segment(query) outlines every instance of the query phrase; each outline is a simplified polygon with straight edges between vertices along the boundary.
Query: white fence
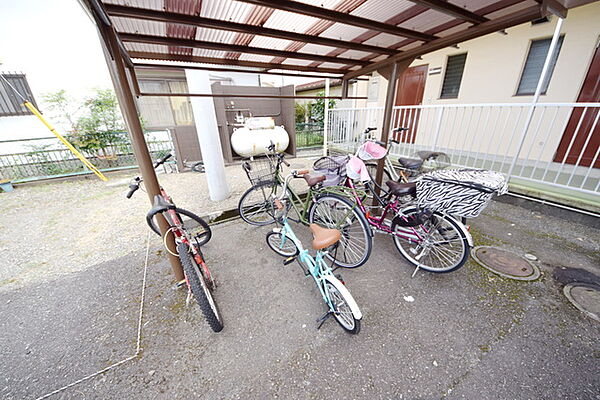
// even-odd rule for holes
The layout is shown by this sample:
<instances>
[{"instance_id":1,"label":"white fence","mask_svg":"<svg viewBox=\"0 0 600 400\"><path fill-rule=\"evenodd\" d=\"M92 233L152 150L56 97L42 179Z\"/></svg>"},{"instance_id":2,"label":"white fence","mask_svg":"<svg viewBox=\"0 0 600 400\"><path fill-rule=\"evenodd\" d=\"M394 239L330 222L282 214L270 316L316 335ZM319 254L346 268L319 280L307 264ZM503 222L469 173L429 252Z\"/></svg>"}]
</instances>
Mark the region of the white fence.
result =
<instances>
[{"instance_id":1,"label":"white fence","mask_svg":"<svg viewBox=\"0 0 600 400\"><path fill-rule=\"evenodd\" d=\"M390 155L395 156L413 157L415 151L426 150L446 152L455 166L490 169L510 174L511 181L529 186L546 185L598 196L600 187L600 123L600 103L538 103L533 110L531 104L508 104L468 104L405 106L394 107L391 127L404 127L409 129L394 138L401 142L391 147ZM361 132L367 127L381 128L383 109L378 108L332 109L329 116L328 145L352 152L359 144ZM532 118L527 125L528 114L532 111Z\"/></svg>"}]
</instances>

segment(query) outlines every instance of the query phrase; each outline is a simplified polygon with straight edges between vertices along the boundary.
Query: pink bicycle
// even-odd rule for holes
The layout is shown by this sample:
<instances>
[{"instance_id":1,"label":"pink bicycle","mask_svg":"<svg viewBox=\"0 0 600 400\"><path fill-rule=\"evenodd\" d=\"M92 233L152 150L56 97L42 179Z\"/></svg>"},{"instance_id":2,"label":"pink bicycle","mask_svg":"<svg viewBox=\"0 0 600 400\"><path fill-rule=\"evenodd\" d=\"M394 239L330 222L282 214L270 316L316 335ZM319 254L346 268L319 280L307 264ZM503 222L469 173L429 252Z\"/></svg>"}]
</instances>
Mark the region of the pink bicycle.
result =
<instances>
[{"instance_id":1,"label":"pink bicycle","mask_svg":"<svg viewBox=\"0 0 600 400\"><path fill-rule=\"evenodd\" d=\"M340 184L349 188L355 198L358 209L362 212L373 231L392 236L394 244L402 256L416 267L413 276L420 269L437 273L451 272L461 267L467 261L473 242L472 238L466 227L452 216L442 212L419 207L416 201L416 182L402 183L391 181L386 182L387 190L380 188L381 194L376 193L374 182L369 179L364 181L364 190L357 188L352 178L345 174L348 157L342 160L338 157L324 157L315 162L314 168L319 171L327 171L331 174L338 174L342 179ZM376 205L368 206L374 199Z\"/></svg>"}]
</instances>

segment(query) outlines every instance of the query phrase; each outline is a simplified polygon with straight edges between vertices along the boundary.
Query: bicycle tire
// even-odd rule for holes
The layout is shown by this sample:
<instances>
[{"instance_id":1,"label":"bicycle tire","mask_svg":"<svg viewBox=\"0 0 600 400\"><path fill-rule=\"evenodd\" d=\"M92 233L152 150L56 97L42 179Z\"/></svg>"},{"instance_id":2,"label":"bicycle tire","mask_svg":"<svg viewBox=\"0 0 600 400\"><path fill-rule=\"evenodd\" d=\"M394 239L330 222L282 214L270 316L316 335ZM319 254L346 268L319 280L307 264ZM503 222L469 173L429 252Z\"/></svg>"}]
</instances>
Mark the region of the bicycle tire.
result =
<instances>
[{"instance_id":1,"label":"bicycle tire","mask_svg":"<svg viewBox=\"0 0 600 400\"><path fill-rule=\"evenodd\" d=\"M212 231L210 227L207 222L200 217L193 213L187 210L175 207L174 209L175 213L179 216L180 222L184 225L184 229L186 229L185 225L185 221L181 217L181 215L184 215L195 221L203 229L203 233L200 233L192 236L200 246L206 244L212 237ZM154 220L155 219L150 219L150 227L157 235L162 236Z\"/></svg>"},{"instance_id":2,"label":"bicycle tire","mask_svg":"<svg viewBox=\"0 0 600 400\"><path fill-rule=\"evenodd\" d=\"M276 232L272 231L267 234L266 239L268 246L275 252L280 255L284 257L292 257L299 254L299 250L293 241L288 237L286 241L289 241L294 247L288 246L289 251L286 252L285 249L280 247L279 245L281 242L281 236L282 236L281 232Z\"/></svg>"},{"instance_id":3,"label":"bicycle tire","mask_svg":"<svg viewBox=\"0 0 600 400\"><path fill-rule=\"evenodd\" d=\"M330 228L340 229L342 234L342 239L336 244L337 250L327 252L326 257L332 261L337 265L344 268L354 268L362 266L369 258L372 250L372 233L366 218L353 202L341 196L330 193L325 193L318 196L311 205L308 211L308 218L310 223L315 223ZM346 215L335 215L331 212L327 215L328 209L333 209L335 204L351 211L352 218L349 225L340 227L341 221L337 220L342 217ZM350 240L350 236L353 230L359 231L363 234L364 246ZM350 255L351 250L357 253L352 246L356 246L360 254L353 260L347 258L344 261L337 258L341 249L343 256ZM323 212L324 214L318 217L314 216L320 204L325 204ZM332 202L328 207L325 203L328 201Z\"/></svg>"},{"instance_id":4,"label":"bicycle tire","mask_svg":"<svg viewBox=\"0 0 600 400\"><path fill-rule=\"evenodd\" d=\"M455 221L438 212L434 212L431 218L425 223L413 228L421 233L428 231L437 231L434 234L442 237L442 242L460 244L460 249L456 252L456 256L452 258L450 256L454 250L447 250L441 258L438 254L437 258L447 265L434 266L432 261L433 257L428 257L432 249L428 251L425 258L417 260L416 256L419 251L420 241L416 238L410 242L395 235L393 237L394 244L399 252L407 261L423 270L434 273L446 273L454 271L463 266L469 257L470 249L468 240ZM401 219L397 216L392 220L391 231L396 232L397 227L406 230L411 228L403 228L401 224ZM402 212L404 215L409 217L414 214L419 213L418 209L414 208ZM429 224L435 224L437 220L439 223L434 226ZM436 251L441 254L441 250Z\"/></svg>"},{"instance_id":5,"label":"bicycle tire","mask_svg":"<svg viewBox=\"0 0 600 400\"><path fill-rule=\"evenodd\" d=\"M220 332L224 326L220 313L210 290L207 285L201 272L195 261L188 250L188 245L184 243L178 243L177 248L178 254L182 264L187 281L190 286L193 295L201 309L204 316L209 325L214 332Z\"/></svg>"},{"instance_id":6,"label":"bicycle tire","mask_svg":"<svg viewBox=\"0 0 600 400\"><path fill-rule=\"evenodd\" d=\"M238 212L240 216L246 223L257 226L264 226L275 222L275 209L273 203L274 196L279 196L284 186L274 181L270 182L262 182L249 188L242 196L238 204Z\"/></svg>"},{"instance_id":7,"label":"bicycle tire","mask_svg":"<svg viewBox=\"0 0 600 400\"><path fill-rule=\"evenodd\" d=\"M205 171L203 161L199 161L201 162L194 163L191 167L191 170L195 172L202 173L206 172Z\"/></svg>"},{"instance_id":8,"label":"bicycle tire","mask_svg":"<svg viewBox=\"0 0 600 400\"><path fill-rule=\"evenodd\" d=\"M360 332L361 324L361 320L355 318L348 303L348 301L340 291L329 281L325 281L324 286L327 293L332 302L335 304L335 309L333 315L337 323L347 332L351 334L357 334Z\"/></svg>"}]
</instances>

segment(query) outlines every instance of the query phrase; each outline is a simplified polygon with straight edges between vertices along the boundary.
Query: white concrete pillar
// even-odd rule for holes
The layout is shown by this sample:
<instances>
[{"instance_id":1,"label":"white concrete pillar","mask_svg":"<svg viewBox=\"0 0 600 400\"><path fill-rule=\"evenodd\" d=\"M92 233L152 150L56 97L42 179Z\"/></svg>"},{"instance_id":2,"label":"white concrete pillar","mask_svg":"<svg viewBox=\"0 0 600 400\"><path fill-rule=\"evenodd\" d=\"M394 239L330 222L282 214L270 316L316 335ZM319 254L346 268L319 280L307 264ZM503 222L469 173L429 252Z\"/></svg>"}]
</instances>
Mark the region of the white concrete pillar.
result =
<instances>
[{"instance_id":1,"label":"white concrete pillar","mask_svg":"<svg viewBox=\"0 0 600 400\"><path fill-rule=\"evenodd\" d=\"M216 115L212 97L191 97L191 104L201 151L205 169L205 175L207 180L210 199L214 201L219 201L228 198L230 194L226 179L224 162ZM211 87L208 71L185 69L189 93L211 93Z\"/></svg>"}]
</instances>

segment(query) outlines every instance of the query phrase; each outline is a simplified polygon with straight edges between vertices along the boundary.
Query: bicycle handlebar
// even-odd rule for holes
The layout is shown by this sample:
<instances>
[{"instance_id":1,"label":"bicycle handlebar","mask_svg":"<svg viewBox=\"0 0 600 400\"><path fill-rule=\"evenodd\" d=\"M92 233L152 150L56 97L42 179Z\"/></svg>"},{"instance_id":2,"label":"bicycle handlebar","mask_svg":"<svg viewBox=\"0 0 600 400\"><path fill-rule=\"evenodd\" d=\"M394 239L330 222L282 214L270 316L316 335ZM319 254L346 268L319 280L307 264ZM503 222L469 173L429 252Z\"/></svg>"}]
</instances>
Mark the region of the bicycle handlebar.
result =
<instances>
[{"instance_id":1,"label":"bicycle handlebar","mask_svg":"<svg viewBox=\"0 0 600 400\"><path fill-rule=\"evenodd\" d=\"M168 154L154 164L154 168L156 168L166 162L168 159L172 157L172 154L170 153Z\"/></svg>"},{"instance_id":2,"label":"bicycle handlebar","mask_svg":"<svg viewBox=\"0 0 600 400\"><path fill-rule=\"evenodd\" d=\"M138 190L140 186L141 178L137 177L129 184L129 190L127 194L126 195L127 198L130 199L134 193Z\"/></svg>"}]
</instances>

